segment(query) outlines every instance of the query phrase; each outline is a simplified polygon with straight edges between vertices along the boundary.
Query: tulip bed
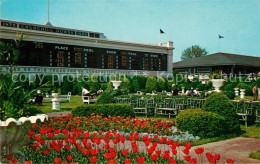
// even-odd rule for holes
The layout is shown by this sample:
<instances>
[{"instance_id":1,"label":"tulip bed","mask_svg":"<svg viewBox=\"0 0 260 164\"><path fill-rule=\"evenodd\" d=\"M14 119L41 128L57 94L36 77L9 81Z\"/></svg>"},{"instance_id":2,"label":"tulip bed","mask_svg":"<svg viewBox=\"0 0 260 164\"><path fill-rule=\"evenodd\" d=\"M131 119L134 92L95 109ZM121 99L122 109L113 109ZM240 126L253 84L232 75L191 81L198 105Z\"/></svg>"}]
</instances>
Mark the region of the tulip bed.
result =
<instances>
[{"instance_id":1,"label":"tulip bed","mask_svg":"<svg viewBox=\"0 0 260 164\"><path fill-rule=\"evenodd\" d=\"M126 118L120 117L113 117L103 118L102 116L80 117L74 117L70 115L69 116L60 118L51 118L48 122L41 124L33 124L30 130L28 137L29 141L22 151L25 155L27 163L53 163L57 164L64 163L107 163L111 164L116 163L123 163L127 164L134 163L192 163L202 163L203 159L204 148L202 147L195 149L192 156L191 143L187 142L182 147L179 142L173 140L166 135L172 134L172 127L174 126L174 122L170 121L164 121L149 119ZM216 163L220 158L219 154L206 153L206 157L210 163ZM174 135L183 135L183 132L177 131L179 132L174 131ZM227 159L226 163L233 163L233 159ZM18 159L12 159L13 163Z\"/></svg>"}]
</instances>

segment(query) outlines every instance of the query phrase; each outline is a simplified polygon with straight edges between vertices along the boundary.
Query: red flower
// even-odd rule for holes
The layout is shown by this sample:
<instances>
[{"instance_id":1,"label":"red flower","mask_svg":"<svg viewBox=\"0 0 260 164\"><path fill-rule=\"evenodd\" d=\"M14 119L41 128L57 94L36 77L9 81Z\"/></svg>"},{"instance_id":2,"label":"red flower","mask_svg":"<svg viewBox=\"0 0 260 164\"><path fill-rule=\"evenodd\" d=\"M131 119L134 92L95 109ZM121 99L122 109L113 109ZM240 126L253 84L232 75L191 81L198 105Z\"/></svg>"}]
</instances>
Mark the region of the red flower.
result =
<instances>
[{"instance_id":1,"label":"red flower","mask_svg":"<svg viewBox=\"0 0 260 164\"><path fill-rule=\"evenodd\" d=\"M18 164L18 159L14 158L15 159L10 160L10 164Z\"/></svg>"},{"instance_id":2,"label":"red flower","mask_svg":"<svg viewBox=\"0 0 260 164\"><path fill-rule=\"evenodd\" d=\"M42 153L45 157L46 156L49 154L49 150L46 150L46 149L42 151Z\"/></svg>"},{"instance_id":3,"label":"red flower","mask_svg":"<svg viewBox=\"0 0 260 164\"><path fill-rule=\"evenodd\" d=\"M123 135L120 139L121 143L124 143L125 141L125 137Z\"/></svg>"},{"instance_id":4,"label":"red flower","mask_svg":"<svg viewBox=\"0 0 260 164\"><path fill-rule=\"evenodd\" d=\"M105 153L104 155L105 159L109 160L111 157L110 153Z\"/></svg>"},{"instance_id":5,"label":"red flower","mask_svg":"<svg viewBox=\"0 0 260 164\"><path fill-rule=\"evenodd\" d=\"M122 152L123 156L127 156L128 152L127 150L122 150Z\"/></svg>"},{"instance_id":6,"label":"red flower","mask_svg":"<svg viewBox=\"0 0 260 164\"><path fill-rule=\"evenodd\" d=\"M234 163L234 159L227 159L227 163L229 164L233 164Z\"/></svg>"},{"instance_id":7,"label":"red flower","mask_svg":"<svg viewBox=\"0 0 260 164\"><path fill-rule=\"evenodd\" d=\"M39 142L41 141L41 136L40 135L36 135L35 138L36 141Z\"/></svg>"},{"instance_id":8,"label":"red flower","mask_svg":"<svg viewBox=\"0 0 260 164\"><path fill-rule=\"evenodd\" d=\"M131 164L131 160L129 159L125 159L124 163L125 161L125 164Z\"/></svg>"},{"instance_id":9,"label":"red flower","mask_svg":"<svg viewBox=\"0 0 260 164\"><path fill-rule=\"evenodd\" d=\"M155 150L154 147L149 147L151 148L148 148L147 152L149 152L147 153L151 155L154 151Z\"/></svg>"},{"instance_id":10,"label":"red flower","mask_svg":"<svg viewBox=\"0 0 260 164\"><path fill-rule=\"evenodd\" d=\"M89 154L89 149L88 151L87 149L83 151L84 156L88 156Z\"/></svg>"},{"instance_id":11,"label":"red flower","mask_svg":"<svg viewBox=\"0 0 260 164\"><path fill-rule=\"evenodd\" d=\"M138 157L137 160L139 164L143 164L145 159L144 157Z\"/></svg>"},{"instance_id":12,"label":"red flower","mask_svg":"<svg viewBox=\"0 0 260 164\"><path fill-rule=\"evenodd\" d=\"M74 158L73 157L69 155L68 157L67 155L67 160L70 161Z\"/></svg>"},{"instance_id":13,"label":"red flower","mask_svg":"<svg viewBox=\"0 0 260 164\"><path fill-rule=\"evenodd\" d=\"M93 156L97 155L98 151L95 149L91 149L90 154Z\"/></svg>"},{"instance_id":14,"label":"red flower","mask_svg":"<svg viewBox=\"0 0 260 164\"><path fill-rule=\"evenodd\" d=\"M61 162L61 158L54 158L54 163L56 164L60 164Z\"/></svg>"},{"instance_id":15,"label":"red flower","mask_svg":"<svg viewBox=\"0 0 260 164\"><path fill-rule=\"evenodd\" d=\"M144 142L148 140L148 135L144 135L146 136L143 136L143 140Z\"/></svg>"},{"instance_id":16,"label":"red flower","mask_svg":"<svg viewBox=\"0 0 260 164\"><path fill-rule=\"evenodd\" d=\"M202 154L204 152L204 148L202 147L198 147L200 148L195 149L195 153L198 154Z\"/></svg>"},{"instance_id":17,"label":"red flower","mask_svg":"<svg viewBox=\"0 0 260 164\"><path fill-rule=\"evenodd\" d=\"M176 164L176 160L172 158L169 160L169 164Z\"/></svg>"},{"instance_id":18,"label":"red flower","mask_svg":"<svg viewBox=\"0 0 260 164\"><path fill-rule=\"evenodd\" d=\"M163 157L164 155L164 157L167 161L170 157L170 155L169 151L165 151Z\"/></svg>"},{"instance_id":19,"label":"red flower","mask_svg":"<svg viewBox=\"0 0 260 164\"><path fill-rule=\"evenodd\" d=\"M187 149L182 150L183 153L187 155L189 154L189 149L185 148Z\"/></svg>"},{"instance_id":20,"label":"red flower","mask_svg":"<svg viewBox=\"0 0 260 164\"><path fill-rule=\"evenodd\" d=\"M158 156L161 154L161 150L156 150L158 151L155 151Z\"/></svg>"},{"instance_id":21,"label":"red flower","mask_svg":"<svg viewBox=\"0 0 260 164\"><path fill-rule=\"evenodd\" d=\"M94 156L90 158L90 162L92 163L96 163L97 162L97 158L98 157Z\"/></svg>"},{"instance_id":22,"label":"red flower","mask_svg":"<svg viewBox=\"0 0 260 164\"><path fill-rule=\"evenodd\" d=\"M184 157L185 161L189 162L191 160L191 156L184 156L183 159Z\"/></svg>"},{"instance_id":23,"label":"red flower","mask_svg":"<svg viewBox=\"0 0 260 164\"><path fill-rule=\"evenodd\" d=\"M22 164L32 164L32 161L26 161Z\"/></svg>"},{"instance_id":24,"label":"red flower","mask_svg":"<svg viewBox=\"0 0 260 164\"><path fill-rule=\"evenodd\" d=\"M157 139L158 137L157 133L156 135L155 133L154 138Z\"/></svg>"},{"instance_id":25,"label":"red flower","mask_svg":"<svg viewBox=\"0 0 260 164\"><path fill-rule=\"evenodd\" d=\"M70 149L70 145L66 145L64 146L65 150L69 151L68 150Z\"/></svg>"},{"instance_id":26,"label":"red flower","mask_svg":"<svg viewBox=\"0 0 260 164\"><path fill-rule=\"evenodd\" d=\"M186 149L190 149L191 147L191 143L187 142L189 143L185 143L185 145Z\"/></svg>"},{"instance_id":27,"label":"red flower","mask_svg":"<svg viewBox=\"0 0 260 164\"><path fill-rule=\"evenodd\" d=\"M110 160L108 164L116 164L116 160L114 159L115 160Z\"/></svg>"},{"instance_id":28,"label":"red flower","mask_svg":"<svg viewBox=\"0 0 260 164\"><path fill-rule=\"evenodd\" d=\"M218 160L220 159L220 154L215 154L215 159Z\"/></svg>"},{"instance_id":29,"label":"red flower","mask_svg":"<svg viewBox=\"0 0 260 164\"><path fill-rule=\"evenodd\" d=\"M175 149L173 149L172 152L175 156L177 154L177 150Z\"/></svg>"},{"instance_id":30,"label":"red flower","mask_svg":"<svg viewBox=\"0 0 260 164\"><path fill-rule=\"evenodd\" d=\"M151 158L154 162L155 161L158 159L158 155L154 154L152 156L151 154Z\"/></svg>"},{"instance_id":31,"label":"red flower","mask_svg":"<svg viewBox=\"0 0 260 164\"><path fill-rule=\"evenodd\" d=\"M191 164L196 164L197 162L197 158L193 158L188 162Z\"/></svg>"},{"instance_id":32,"label":"red flower","mask_svg":"<svg viewBox=\"0 0 260 164\"><path fill-rule=\"evenodd\" d=\"M145 145L148 146L150 145L150 141L145 141Z\"/></svg>"}]
</instances>

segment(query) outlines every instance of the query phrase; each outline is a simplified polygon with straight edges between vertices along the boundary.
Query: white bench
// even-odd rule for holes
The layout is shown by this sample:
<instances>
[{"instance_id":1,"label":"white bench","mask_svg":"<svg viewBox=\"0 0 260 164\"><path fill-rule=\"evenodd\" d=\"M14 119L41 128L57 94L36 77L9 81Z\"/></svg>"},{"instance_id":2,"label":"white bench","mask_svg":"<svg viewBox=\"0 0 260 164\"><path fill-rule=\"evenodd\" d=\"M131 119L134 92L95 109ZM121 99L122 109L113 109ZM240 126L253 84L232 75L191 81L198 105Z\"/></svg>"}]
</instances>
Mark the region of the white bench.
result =
<instances>
[{"instance_id":1,"label":"white bench","mask_svg":"<svg viewBox=\"0 0 260 164\"><path fill-rule=\"evenodd\" d=\"M98 99L92 99L91 97L93 96L83 96L82 94L82 103L85 104L83 103L91 104L89 103L94 102Z\"/></svg>"},{"instance_id":2,"label":"white bench","mask_svg":"<svg viewBox=\"0 0 260 164\"><path fill-rule=\"evenodd\" d=\"M70 102L71 95L71 91L70 93L69 91L67 95L60 95L60 97L59 97L61 101L66 101Z\"/></svg>"}]
</instances>

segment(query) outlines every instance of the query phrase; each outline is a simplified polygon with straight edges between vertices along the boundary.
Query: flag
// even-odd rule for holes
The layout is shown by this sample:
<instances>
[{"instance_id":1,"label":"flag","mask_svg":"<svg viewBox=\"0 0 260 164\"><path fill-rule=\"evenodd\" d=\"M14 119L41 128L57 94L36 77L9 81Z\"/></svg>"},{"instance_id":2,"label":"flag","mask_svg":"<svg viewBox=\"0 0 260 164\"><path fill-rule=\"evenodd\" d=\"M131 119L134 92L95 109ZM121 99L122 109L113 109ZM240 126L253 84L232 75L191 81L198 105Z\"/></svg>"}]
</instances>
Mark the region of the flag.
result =
<instances>
[{"instance_id":1,"label":"flag","mask_svg":"<svg viewBox=\"0 0 260 164\"><path fill-rule=\"evenodd\" d=\"M225 38L223 36L219 35L218 34L219 38L220 39Z\"/></svg>"},{"instance_id":2,"label":"flag","mask_svg":"<svg viewBox=\"0 0 260 164\"><path fill-rule=\"evenodd\" d=\"M160 29L160 34L166 33L164 31Z\"/></svg>"}]
</instances>

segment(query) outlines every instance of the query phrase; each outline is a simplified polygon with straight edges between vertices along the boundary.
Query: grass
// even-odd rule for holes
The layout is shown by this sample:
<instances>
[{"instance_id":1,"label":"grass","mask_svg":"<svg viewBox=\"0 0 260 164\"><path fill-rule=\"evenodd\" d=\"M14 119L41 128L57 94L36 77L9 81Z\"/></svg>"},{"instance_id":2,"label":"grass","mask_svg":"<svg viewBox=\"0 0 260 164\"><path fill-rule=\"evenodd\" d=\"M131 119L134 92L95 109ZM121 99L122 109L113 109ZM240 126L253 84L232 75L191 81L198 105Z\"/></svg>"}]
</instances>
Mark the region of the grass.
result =
<instances>
[{"instance_id":1,"label":"grass","mask_svg":"<svg viewBox=\"0 0 260 164\"><path fill-rule=\"evenodd\" d=\"M81 96L71 96L71 100L70 102L62 101L60 104L61 111L69 111L78 106L82 105L82 103ZM42 106L39 106L35 105L34 107L38 108L39 109L44 113L57 112L57 110L54 111L50 108L52 108L52 104L51 100L44 100L42 104Z\"/></svg>"},{"instance_id":2,"label":"grass","mask_svg":"<svg viewBox=\"0 0 260 164\"><path fill-rule=\"evenodd\" d=\"M242 131L245 132L240 136L244 137L253 138L260 139L260 125L251 125L253 126L244 127L246 126L241 126Z\"/></svg>"},{"instance_id":3,"label":"grass","mask_svg":"<svg viewBox=\"0 0 260 164\"><path fill-rule=\"evenodd\" d=\"M251 152L249 155L250 158L256 159L260 160L260 150L259 150L255 152Z\"/></svg>"}]
</instances>

